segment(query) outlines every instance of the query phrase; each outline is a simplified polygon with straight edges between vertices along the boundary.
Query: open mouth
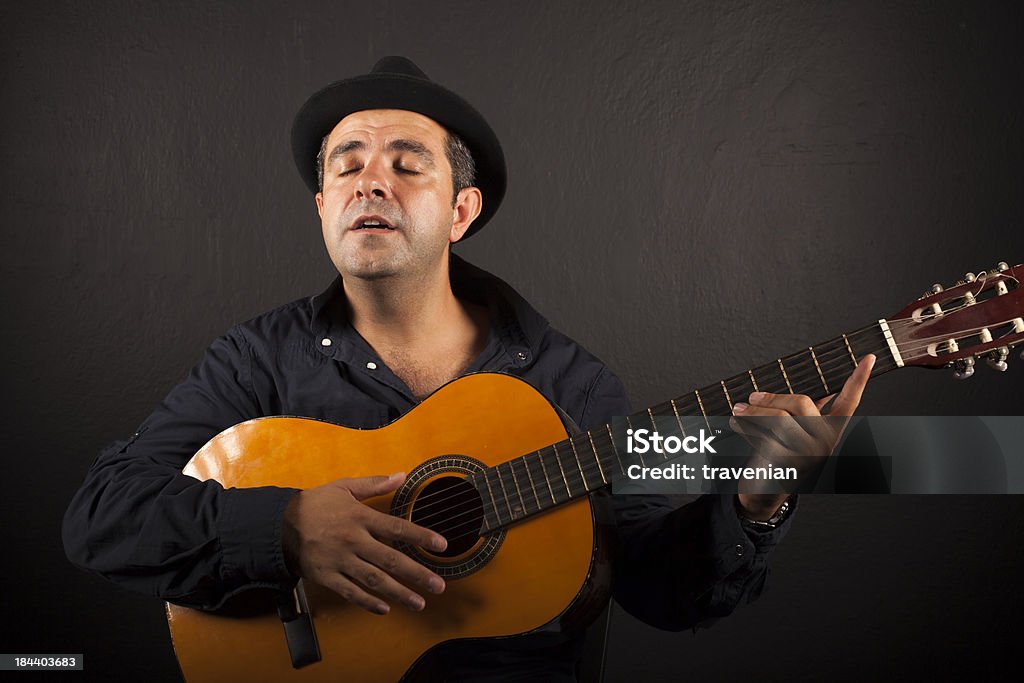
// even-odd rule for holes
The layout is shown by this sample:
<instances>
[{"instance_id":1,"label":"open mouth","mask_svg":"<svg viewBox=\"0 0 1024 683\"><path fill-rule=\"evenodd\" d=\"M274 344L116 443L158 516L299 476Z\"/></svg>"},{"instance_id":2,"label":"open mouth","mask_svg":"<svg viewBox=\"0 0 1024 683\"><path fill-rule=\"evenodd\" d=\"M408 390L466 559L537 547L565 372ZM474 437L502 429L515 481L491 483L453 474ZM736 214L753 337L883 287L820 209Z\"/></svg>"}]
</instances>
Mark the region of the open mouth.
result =
<instances>
[{"instance_id":1,"label":"open mouth","mask_svg":"<svg viewBox=\"0 0 1024 683\"><path fill-rule=\"evenodd\" d=\"M393 226L383 219L378 217L360 217L353 225L351 229L354 231L377 232L384 232L394 230Z\"/></svg>"}]
</instances>

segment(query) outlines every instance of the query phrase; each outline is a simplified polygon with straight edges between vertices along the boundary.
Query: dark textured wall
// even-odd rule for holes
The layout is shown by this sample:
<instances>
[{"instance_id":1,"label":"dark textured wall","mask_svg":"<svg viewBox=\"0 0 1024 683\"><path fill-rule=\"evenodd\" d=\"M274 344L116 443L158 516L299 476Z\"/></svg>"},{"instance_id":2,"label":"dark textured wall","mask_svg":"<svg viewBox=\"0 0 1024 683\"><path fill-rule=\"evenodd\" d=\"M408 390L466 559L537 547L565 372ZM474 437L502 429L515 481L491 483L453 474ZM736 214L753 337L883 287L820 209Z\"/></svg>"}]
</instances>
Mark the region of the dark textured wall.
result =
<instances>
[{"instance_id":1,"label":"dark textured wall","mask_svg":"<svg viewBox=\"0 0 1024 683\"><path fill-rule=\"evenodd\" d=\"M326 286L333 272L323 248L314 205L292 167L286 138L291 116L308 94L331 80L365 71L382 54L405 54L484 111L506 147L511 179L506 204L490 226L458 251L509 280L560 328L586 345L621 375L637 405L653 402L893 313L931 285L1002 261L1023 262L1020 17L1019 3L662 2L480 3L192 2L156 10L133 2L6 4L0 12L0 120L4 387L3 614L0 652L84 652L91 680L176 680L177 672L158 600L127 593L71 568L64 558L58 534L63 509L100 447L134 428L215 338L235 322ZM616 611L608 658L608 680L695 679L862 679L993 672L1013 655L1024 565L1019 497L807 498L794 531L777 551L770 589L761 600L699 635L656 633ZM879 414L1022 414L1021 367L1013 362L1004 376L981 369L971 382L955 383L947 373L894 372L870 384L862 409Z\"/></svg>"}]
</instances>

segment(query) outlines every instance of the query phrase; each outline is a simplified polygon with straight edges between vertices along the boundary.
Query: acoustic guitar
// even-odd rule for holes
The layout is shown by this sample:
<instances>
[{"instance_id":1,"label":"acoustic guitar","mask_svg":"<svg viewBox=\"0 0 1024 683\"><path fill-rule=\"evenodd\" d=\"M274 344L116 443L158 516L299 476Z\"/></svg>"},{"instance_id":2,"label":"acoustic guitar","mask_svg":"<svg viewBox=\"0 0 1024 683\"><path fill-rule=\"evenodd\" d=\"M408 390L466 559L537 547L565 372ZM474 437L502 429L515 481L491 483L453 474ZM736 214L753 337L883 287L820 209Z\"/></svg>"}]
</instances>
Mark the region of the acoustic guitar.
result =
<instances>
[{"instance_id":1,"label":"acoustic guitar","mask_svg":"<svg viewBox=\"0 0 1024 683\"><path fill-rule=\"evenodd\" d=\"M731 414L732 403L755 391L802 393L817 399L837 392L864 354L877 354L873 376L904 367L953 367L959 378L971 376L978 358L1003 371L1010 349L1024 338L1024 266L1001 263L995 269L967 277L946 290L939 285L891 317L693 391L610 424L570 436L560 414L537 390L513 376L489 373L470 374L445 385L404 416L379 429L360 430L302 417L263 417L240 423L213 437L189 462L183 472L201 480L215 479L225 487L283 486L307 489L341 478L405 471L408 479L397 492L365 501L374 508L436 530L450 541L445 553L405 546L400 549L447 580L445 593L430 597L423 612L395 609L385 616L372 615L320 586L302 582L286 595L252 591L219 612L203 612L167 603L169 627L183 675L189 683L241 681L391 681L416 679L417 664L431 648L456 639L498 638L547 630L579 628L606 602L609 568L590 495L623 477L628 463L617 429L667 419L685 433L683 420Z\"/></svg>"}]
</instances>

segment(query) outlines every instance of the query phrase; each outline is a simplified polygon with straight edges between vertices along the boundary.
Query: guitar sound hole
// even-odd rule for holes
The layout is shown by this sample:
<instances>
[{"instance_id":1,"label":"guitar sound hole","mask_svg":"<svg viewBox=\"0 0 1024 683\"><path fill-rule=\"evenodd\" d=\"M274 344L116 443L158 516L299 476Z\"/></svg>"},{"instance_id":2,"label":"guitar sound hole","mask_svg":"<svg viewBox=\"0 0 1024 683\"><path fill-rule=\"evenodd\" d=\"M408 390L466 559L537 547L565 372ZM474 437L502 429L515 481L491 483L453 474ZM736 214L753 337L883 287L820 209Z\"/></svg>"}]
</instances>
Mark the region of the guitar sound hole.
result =
<instances>
[{"instance_id":1,"label":"guitar sound hole","mask_svg":"<svg viewBox=\"0 0 1024 683\"><path fill-rule=\"evenodd\" d=\"M414 503L411 515L411 521L443 535L448 541L447 549L442 552L430 551L434 555L442 557L455 557L469 550L477 543L483 520L483 509L480 497L474 486L465 479L455 476L442 476L431 480L423 488Z\"/></svg>"}]
</instances>

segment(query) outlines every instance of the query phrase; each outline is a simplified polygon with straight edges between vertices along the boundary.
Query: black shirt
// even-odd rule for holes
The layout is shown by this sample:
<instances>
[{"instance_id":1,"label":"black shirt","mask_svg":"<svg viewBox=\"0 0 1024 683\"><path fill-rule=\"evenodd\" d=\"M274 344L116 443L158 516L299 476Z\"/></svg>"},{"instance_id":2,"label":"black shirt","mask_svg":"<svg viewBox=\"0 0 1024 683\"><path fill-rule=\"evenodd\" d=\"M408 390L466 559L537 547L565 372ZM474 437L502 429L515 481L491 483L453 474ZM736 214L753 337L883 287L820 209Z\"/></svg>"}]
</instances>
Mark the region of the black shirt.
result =
<instances>
[{"instance_id":1,"label":"black shirt","mask_svg":"<svg viewBox=\"0 0 1024 683\"><path fill-rule=\"evenodd\" d=\"M130 438L112 443L99 454L66 512L62 531L66 553L74 564L134 590L198 609L215 609L233 594L255 587L276 587L292 583L281 548L282 516L296 489L278 488L225 489L215 481L200 482L180 471L195 452L216 434L242 421L265 415L307 416L358 428L377 428L390 422L419 404L408 388L381 360L347 321L340 277L324 293L292 302L238 325L213 342L185 380L176 386ZM611 496L619 539L614 568L614 598L632 614L659 628L676 630L708 624L762 593L768 570L767 555L789 527L789 521L770 531L753 530L738 522L731 496L703 496L677 510L664 496ZM456 295L489 307L493 325L488 344L467 370L514 374L530 383L585 430L630 412L622 382L591 353L555 329L506 283L452 255L451 280Z\"/></svg>"}]
</instances>

